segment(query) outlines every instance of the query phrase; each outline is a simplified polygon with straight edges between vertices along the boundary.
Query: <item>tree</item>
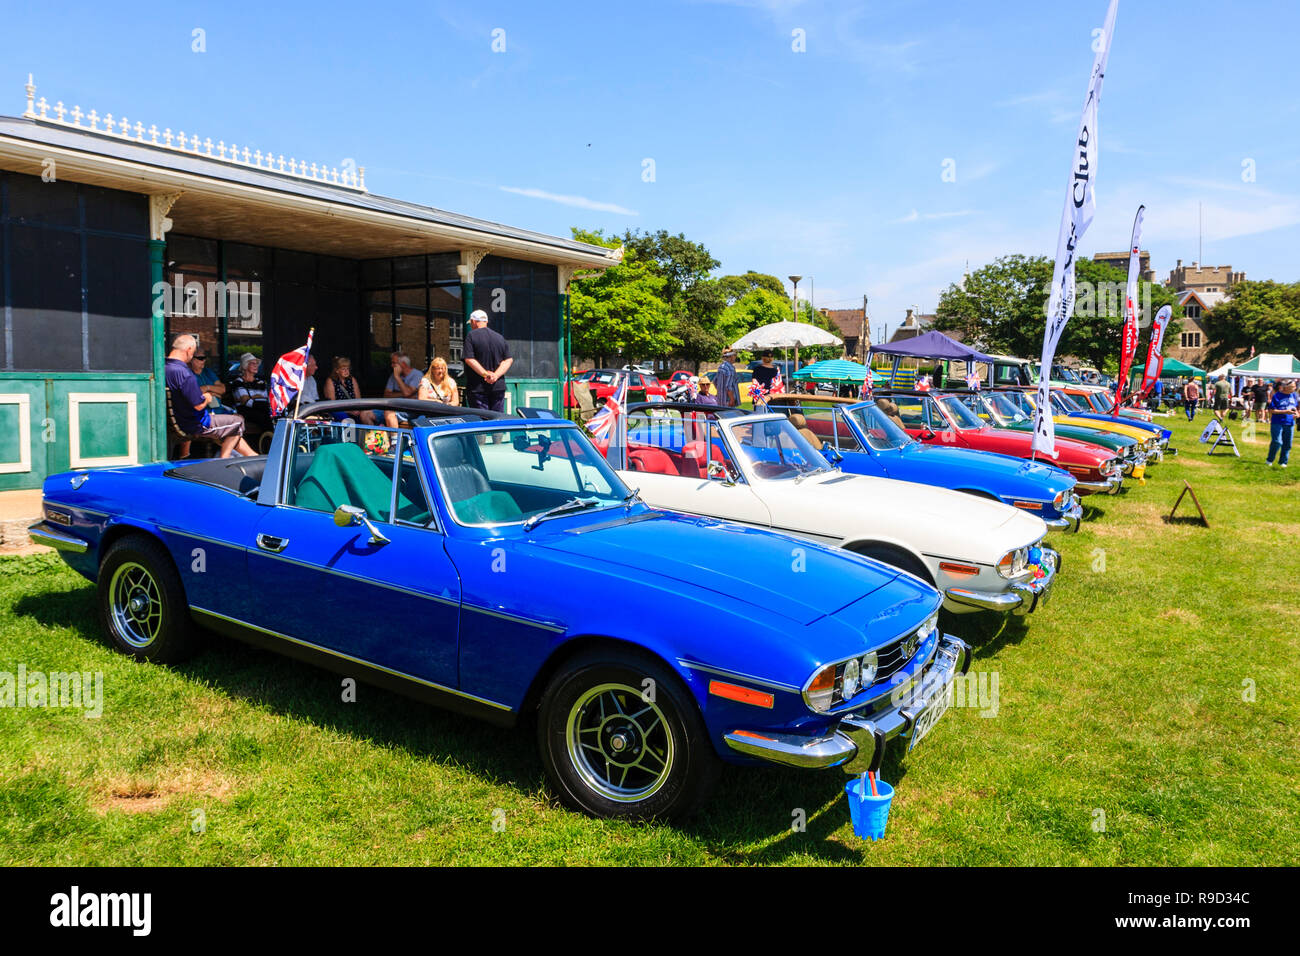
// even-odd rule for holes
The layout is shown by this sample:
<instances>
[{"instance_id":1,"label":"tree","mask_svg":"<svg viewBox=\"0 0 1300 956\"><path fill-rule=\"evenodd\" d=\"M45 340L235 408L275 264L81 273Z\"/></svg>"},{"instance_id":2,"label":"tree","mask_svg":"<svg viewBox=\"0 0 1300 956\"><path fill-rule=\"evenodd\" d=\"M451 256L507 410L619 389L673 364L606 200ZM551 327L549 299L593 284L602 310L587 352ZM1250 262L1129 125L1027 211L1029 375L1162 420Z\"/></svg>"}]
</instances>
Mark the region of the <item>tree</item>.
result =
<instances>
[{"instance_id":1,"label":"tree","mask_svg":"<svg viewBox=\"0 0 1300 956\"><path fill-rule=\"evenodd\" d=\"M686 239L682 233L674 236L663 230L653 233L628 230L622 239L626 249L634 252L641 259L651 264L656 273L667 281L663 293L665 301L673 302L697 282L708 277L720 264L703 245Z\"/></svg>"},{"instance_id":2,"label":"tree","mask_svg":"<svg viewBox=\"0 0 1300 956\"><path fill-rule=\"evenodd\" d=\"M739 299L748 293L759 289L764 289L778 296L785 296L785 290L784 285L780 279L772 275L755 272L751 270L741 275L729 275L717 280L727 298L727 304L733 304Z\"/></svg>"},{"instance_id":3,"label":"tree","mask_svg":"<svg viewBox=\"0 0 1300 956\"><path fill-rule=\"evenodd\" d=\"M965 343L983 351L1035 358L1041 354L1053 261L1047 258L1007 255L971 273L961 285L952 284L941 295L933 328L948 333L957 333ZM1123 313L1127 275L1126 270L1088 259L1079 259L1076 264L1077 297L1074 311L1057 346L1057 354L1082 357L1101 370L1117 371L1122 340ZM1163 304L1173 305L1175 323L1183 314L1173 291L1145 281L1139 285L1139 313L1153 315Z\"/></svg>"},{"instance_id":4,"label":"tree","mask_svg":"<svg viewBox=\"0 0 1300 956\"><path fill-rule=\"evenodd\" d=\"M1300 283L1281 283L1270 280L1248 280L1234 284L1223 301L1204 314L1201 322L1209 348L1207 361L1212 365L1233 359L1244 359L1252 346L1260 352L1294 354L1300 353Z\"/></svg>"},{"instance_id":5,"label":"tree","mask_svg":"<svg viewBox=\"0 0 1300 956\"><path fill-rule=\"evenodd\" d=\"M792 320L791 302L783 295L777 295L768 289L759 287L747 292L724 310L720 323L725 340L729 343L735 341L753 329L767 324Z\"/></svg>"},{"instance_id":6,"label":"tree","mask_svg":"<svg viewBox=\"0 0 1300 956\"><path fill-rule=\"evenodd\" d=\"M625 248L623 261L594 276L575 280L571 287L570 300L574 353L593 358L604 364L607 357L618 356L629 362L649 356L664 354L676 347L679 341L673 333L673 315L663 296L666 280L656 273L653 263L642 258L635 249ZM580 241L613 248L619 244L619 239L604 236L602 231L591 232L573 228L573 237Z\"/></svg>"}]
</instances>

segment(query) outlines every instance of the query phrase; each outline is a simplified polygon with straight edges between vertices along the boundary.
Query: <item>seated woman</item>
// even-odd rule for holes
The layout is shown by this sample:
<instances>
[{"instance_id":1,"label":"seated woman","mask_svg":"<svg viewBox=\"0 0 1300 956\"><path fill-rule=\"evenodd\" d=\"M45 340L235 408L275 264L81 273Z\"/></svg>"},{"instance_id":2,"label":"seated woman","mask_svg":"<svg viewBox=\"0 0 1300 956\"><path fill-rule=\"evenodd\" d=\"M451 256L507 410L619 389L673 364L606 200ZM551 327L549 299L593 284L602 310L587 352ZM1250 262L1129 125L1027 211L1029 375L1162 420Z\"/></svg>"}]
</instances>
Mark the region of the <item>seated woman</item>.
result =
<instances>
[{"instance_id":1,"label":"seated woman","mask_svg":"<svg viewBox=\"0 0 1300 956\"><path fill-rule=\"evenodd\" d=\"M326 401L358 399L362 397L359 383L352 375L350 358L343 356L337 356L333 359L331 375L324 385L323 396ZM365 425L376 425L375 414L369 410L358 410L352 414L336 413L336 419L351 417Z\"/></svg>"},{"instance_id":2,"label":"seated woman","mask_svg":"<svg viewBox=\"0 0 1300 956\"><path fill-rule=\"evenodd\" d=\"M251 353L243 353L240 362L240 373L233 383L233 399L236 409L255 430L268 431L273 429L270 413L268 387L258 375L260 360Z\"/></svg>"},{"instance_id":3,"label":"seated woman","mask_svg":"<svg viewBox=\"0 0 1300 956\"><path fill-rule=\"evenodd\" d=\"M425 376L421 379L418 392L418 399L453 405L460 405L457 383L449 374L446 360L440 357L434 357Z\"/></svg>"}]
</instances>

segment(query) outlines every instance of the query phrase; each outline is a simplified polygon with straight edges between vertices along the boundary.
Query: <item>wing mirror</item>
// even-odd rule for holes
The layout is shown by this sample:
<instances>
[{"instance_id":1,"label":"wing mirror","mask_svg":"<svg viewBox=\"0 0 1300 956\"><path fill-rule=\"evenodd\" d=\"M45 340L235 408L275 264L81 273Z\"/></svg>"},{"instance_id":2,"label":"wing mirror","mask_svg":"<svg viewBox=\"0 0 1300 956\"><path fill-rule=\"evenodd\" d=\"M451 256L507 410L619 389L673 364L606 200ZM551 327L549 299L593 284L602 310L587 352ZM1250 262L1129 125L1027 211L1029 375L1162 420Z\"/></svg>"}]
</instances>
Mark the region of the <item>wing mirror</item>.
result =
<instances>
[{"instance_id":1,"label":"wing mirror","mask_svg":"<svg viewBox=\"0 0 1300 956\"><path fill-rule=\"evenodd\" d=\"M340 505L333 514L334 523L340 527L349 527L357 525L364 525L370 533L369 545L376 546L389 543L389 539L384 536L371 521L363 508L351 505Z\"/></svg>"},{"instance_id":2,"label":"wing mirror","mask_svg":"<svg viewBox=\"0 0 1300 956\"><path fill-rule=\"evenodd\" d=\"M843 454L836 448L832 446L824 446L821 451L823 456L834 465L838 467L843 460Z\"/></svg>"},{"instance_id":3,"label":"wing mirror","mask_svg":"<svg viewBox=\"0 0 1300 956\"><path fill-rule=\"evenodd\" d=\"M936 438L936 433L928 427L921 429L919 437L922 441L931 441Z\"/></svg>"},{"instance_id":4,"label":"wing mirror","mask_svg":"<svg viewBox=\"0 0 1300 956\"><path fill-rule=\"evenodd\" d=\"M707 477L711 480L718 480L727 485L734 485L735 483L728 470L722 462L712 461L708 464L707 473Z\"/></svg>"}]
</instances>

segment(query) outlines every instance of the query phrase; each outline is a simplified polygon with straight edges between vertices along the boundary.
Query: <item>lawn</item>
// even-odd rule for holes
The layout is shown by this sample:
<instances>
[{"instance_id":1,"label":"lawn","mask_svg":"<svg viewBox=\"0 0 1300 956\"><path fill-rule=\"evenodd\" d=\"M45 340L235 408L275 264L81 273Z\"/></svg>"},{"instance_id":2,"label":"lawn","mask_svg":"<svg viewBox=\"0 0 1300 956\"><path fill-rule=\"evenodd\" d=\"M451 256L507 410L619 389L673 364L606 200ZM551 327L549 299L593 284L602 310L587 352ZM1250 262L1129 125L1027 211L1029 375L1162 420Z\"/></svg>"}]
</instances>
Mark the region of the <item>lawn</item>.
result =
<instances>
[{"instance_id":1,"label":"lawn","mask_svg":"<svg viewBox=\"0 0 1300 956\"><path fill-rule=\"evenodd\" d=\"M1047 608L1000 631L958 620L952 629L976 644L974 670L997 680L997 707L955 707L912 755L887 759L883 776L898 788L887 837L867 845L851 834L841 773L728 768L710 805L688 824L639 826L591 820L554 807L547 795L531 732L500 730L362 686L355 703L343 703L338 676L215 638L206 652L180 668L137 665L107 649L94 620L92 587L50 555L0 559L0 671L101 671L106 693L102 718L90 720L74 709L0 709L0 863L11 864L1009 864L1286 864L1300 858L1300 603L1300 461L1287 471L1265 469L1263 443L1242 443L1242 459L1208 457L1197 439L1205 414L1193 425L1171 418L1180 455L1153 468L1146 484L1114 497L1087 499L1092 515L1079 534L1054 534L1065 568ZM1195 487L1211 525L1164 521L1185 478Z\"/></svg>"}]
</instances>

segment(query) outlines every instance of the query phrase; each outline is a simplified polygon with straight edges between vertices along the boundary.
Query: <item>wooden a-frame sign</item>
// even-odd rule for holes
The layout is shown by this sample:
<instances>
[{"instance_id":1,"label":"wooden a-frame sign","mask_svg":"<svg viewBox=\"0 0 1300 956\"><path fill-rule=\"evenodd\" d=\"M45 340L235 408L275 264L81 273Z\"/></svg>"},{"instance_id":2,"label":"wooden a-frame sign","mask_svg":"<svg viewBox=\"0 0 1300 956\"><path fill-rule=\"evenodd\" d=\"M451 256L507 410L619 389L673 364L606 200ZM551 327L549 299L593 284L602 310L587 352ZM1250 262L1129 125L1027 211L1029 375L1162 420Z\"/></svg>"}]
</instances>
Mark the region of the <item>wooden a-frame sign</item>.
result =
<instances>
[{"instance_id":1,"label":"wooden a-frame sign","mask_svg":"<svg viewBox=\"0 0 1300 956\"><path fill-rule=\"evenodd\" d=\"M1184 488L1176 500L1174 505L1166 519L1168 521L1172 521L1179 506L1184 497L1190 493L1192 499L1195 504L1198 511L1201 523L1208 528L1209 524L1204 511L1194 491L1188 482L1184 478Z\"/></svg>"}]
</instances>

